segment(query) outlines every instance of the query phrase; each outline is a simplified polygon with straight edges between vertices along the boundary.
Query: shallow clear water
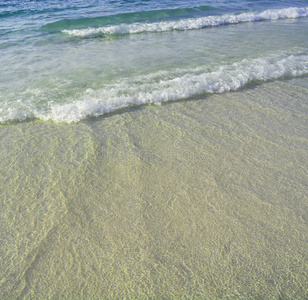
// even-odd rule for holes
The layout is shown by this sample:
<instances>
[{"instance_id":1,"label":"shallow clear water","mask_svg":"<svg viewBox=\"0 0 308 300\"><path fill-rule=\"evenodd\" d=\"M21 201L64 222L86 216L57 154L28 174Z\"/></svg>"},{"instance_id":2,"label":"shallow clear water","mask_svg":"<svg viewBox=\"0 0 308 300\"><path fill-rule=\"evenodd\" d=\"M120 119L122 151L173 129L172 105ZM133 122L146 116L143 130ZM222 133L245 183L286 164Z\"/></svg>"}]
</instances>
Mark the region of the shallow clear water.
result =
<instances>
[{"instance_id":1,"label":"shallow clear water","mask_svg":"<svg viewBox=\"0 0 308 300\"><path fill-rule=\"evenodd\" d=\"M90 119L71 124L37 121L24 122L3 126L0 131L1 208L0 229L0 267L1 271L0 292L1 299L69 299L148 298L171 299L305 299L307 284L307 148L307 104L308 90L307 77L266 83L240 91L204 97L157 106L145 106L100 118Z\"/></svg>"},{"instance_id":2,"label":"shallow clear water","mask_svg":"<svg viewBox=\"0 0 308 300\"><path fill-rule=\"evenodd\" d=\"M307 216L308 156L307 116L308 82L307 1L165 1L0 1L0 299L303 299L307 298Z\"/></svg>"}]
</instances>

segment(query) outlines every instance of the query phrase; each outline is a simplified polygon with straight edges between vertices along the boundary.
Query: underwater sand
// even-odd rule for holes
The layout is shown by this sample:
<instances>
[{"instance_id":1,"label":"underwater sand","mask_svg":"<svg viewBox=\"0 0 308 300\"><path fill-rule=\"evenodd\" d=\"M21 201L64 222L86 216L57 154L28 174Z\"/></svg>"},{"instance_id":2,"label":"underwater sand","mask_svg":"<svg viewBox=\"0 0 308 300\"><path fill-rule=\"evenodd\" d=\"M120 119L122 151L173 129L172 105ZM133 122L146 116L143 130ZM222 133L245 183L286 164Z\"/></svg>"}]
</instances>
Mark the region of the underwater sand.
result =
<instances>
[{"instance_id":1,"label":"underwater sand","mask_svg":"<svg viewBox=\"0 0 308 300\"><path fill-rule=\"evenodd\" d=\"M201 98L155 106L143 106L104 116L70 124L47 122L36 120L0 126L1 211L0 216L0 299L261 299L304 299L308 297L307 229L308 141L307 119L308 109L308 81L306 76L296 79L263 83L234 92L205 96Z\"/></svg>"}]
</instances>

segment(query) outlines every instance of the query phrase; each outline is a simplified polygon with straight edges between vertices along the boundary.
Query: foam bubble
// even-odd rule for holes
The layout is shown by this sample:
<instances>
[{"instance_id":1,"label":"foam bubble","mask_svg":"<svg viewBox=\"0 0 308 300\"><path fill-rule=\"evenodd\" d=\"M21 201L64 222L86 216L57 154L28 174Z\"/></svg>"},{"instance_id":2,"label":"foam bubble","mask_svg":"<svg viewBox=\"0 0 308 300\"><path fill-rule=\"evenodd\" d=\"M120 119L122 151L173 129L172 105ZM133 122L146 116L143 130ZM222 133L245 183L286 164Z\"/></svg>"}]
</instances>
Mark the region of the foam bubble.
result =
<instances>
[{"instance_id":1,"label":"foam bubble","mask_svg":"<svg viewBox=\"0 0 308 300\"><path fill-rule=\"evenodd\" d=\"M28 118L36 118L44 120L52 120L56 122L76 122L91 116L100 116L126 107L147 104L160 104L164 102L177 100L208 93L221 93L238 89L251 82L258 81L263 81L285 77L293 77L308 74L308 53L306 48L296 51L282 52L250 60L246 59L227 65L222 65L210 70L205 66L192 69L179 69L172 71L162 71L142 76L124 79L120 82L115 84L103 84L98 88L87 88L75 95L75 99L62 104L50 99L48 105L41 106L28 99L14 101L14 107L7 103L0 108L0 124L13 120L24 120Z\"/></svg>"},{"instance_id":2,"label":"foam bubble","mask_svg":"<svg viewBox=\"0 0 308 300\"><path fill-rule=\"evenodd\" d=\"M160 104L164 102L188 98L197 95L207 93L221 93L238 89L253 81L263 81L280 78L286 76L291 77L308 74L308 56L306 53L297 52L293 53L282 53L261 58L249 60L245 59L241 61L228 65L221 66L211 72L206 72L202 73L200 68L192 70L178 70L173 73L163 72L135 78L133 82L129 79L116 84L106 86L101 89L84 91L84 99L65 104L59 104L53 105L48 113L38 114L36 116L41 119L48 120L53 120L57 122L75 122L83 119L89 116L99 116L126 107L133 105L154 104ZM156 80L160 77L160 81Z\"/></svg>"},{"instance_id":3,"label":"foam bubble","mask_svg":"<svg viewBox=\"0 0 308 300\"><path fill-rule=\"evenodd\" d=\"M234 24L246 22L252 22L266 20L273 20L306 17L308 16L308 8L291 7L277 10L267 10L260 13L243 13L236 15L232 14L228 14L220 16L213 16L198 18L183 19L175 21L169 21L149 23L143 23L123 24L103 27L71 30L62 30L62 32L73 36L86 37L104 34L130 34L146 32L159 32L175 30L184 30L199 29L212 26L216 26L228 24Z\"/></svg>"}]
</instances>

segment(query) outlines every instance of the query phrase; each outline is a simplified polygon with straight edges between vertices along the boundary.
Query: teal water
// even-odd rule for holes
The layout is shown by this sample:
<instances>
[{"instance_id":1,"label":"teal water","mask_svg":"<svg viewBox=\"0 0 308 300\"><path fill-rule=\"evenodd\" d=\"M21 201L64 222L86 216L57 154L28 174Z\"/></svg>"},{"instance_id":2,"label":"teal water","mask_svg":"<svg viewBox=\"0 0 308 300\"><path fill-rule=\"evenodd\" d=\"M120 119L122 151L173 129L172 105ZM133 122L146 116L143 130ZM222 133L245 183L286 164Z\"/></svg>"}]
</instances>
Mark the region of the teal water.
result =
<instances>
[{"instance_id":1,"label":"teal water","mask_svg":"<svg viewBox=\"0 0 308 300\"><path fill-rule=\"evenodd\" d=\"M116 1L69 1L64 3L60 1L45 2L29 1L5 1L0 4L0 52L0 123L30 119L52 120L59 122L72 122L118 110L124 107L186 99L198 95L236 90L252 82L305 75L308 71L307 32L308 12L307 1L206 1Z\"/></svg>"}]
</instances>

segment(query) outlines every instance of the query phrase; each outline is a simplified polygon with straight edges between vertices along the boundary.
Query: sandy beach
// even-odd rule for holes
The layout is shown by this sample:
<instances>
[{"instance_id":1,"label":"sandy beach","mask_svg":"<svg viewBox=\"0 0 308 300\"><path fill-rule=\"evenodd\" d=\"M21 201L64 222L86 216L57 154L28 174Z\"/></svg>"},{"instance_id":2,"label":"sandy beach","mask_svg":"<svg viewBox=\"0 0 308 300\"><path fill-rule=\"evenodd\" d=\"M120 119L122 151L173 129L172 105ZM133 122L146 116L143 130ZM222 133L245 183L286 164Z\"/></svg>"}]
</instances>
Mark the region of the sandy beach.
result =
<instances>
[{"instance_id":1,"label":"sandy beach","mask_svg":"<svg viewBox=\"0 0 308 300\"><path fill-rule=\"evenodd\" d=\"M36 120L14 123L0 127L0 168L3 181L0 193L2 209L0 218L0 265L2 272L0 287L0 299L237 299L304 299L307 295L307 184L308 154L307 117L308 77L301 78L255 84L238 91L154 106L142 106L72 124L48 122Z\"/></svg>"}]
</instances>

